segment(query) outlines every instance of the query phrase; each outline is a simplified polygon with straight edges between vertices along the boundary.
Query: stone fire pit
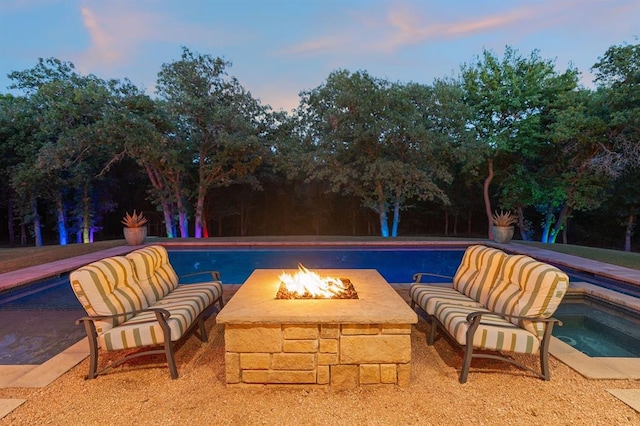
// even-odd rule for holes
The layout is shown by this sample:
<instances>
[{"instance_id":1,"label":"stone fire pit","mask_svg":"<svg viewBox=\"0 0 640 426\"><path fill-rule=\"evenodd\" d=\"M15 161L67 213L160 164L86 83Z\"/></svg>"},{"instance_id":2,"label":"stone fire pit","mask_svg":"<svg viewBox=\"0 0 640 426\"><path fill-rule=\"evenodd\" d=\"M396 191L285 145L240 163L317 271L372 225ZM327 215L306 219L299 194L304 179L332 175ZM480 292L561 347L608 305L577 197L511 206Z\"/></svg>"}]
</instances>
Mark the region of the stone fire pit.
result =
<instances>
[{"instance_id":1,"label":"stone fire pit","mask_svg":"<svg viewBox=\"0 0 640 426\"><path fill-rule=\"evenodd\" d=\"M226 384L266 384L330 385L336 387L352 387L371 384L394 384L403 386L409 384L411 356L411 325L417 323L417 315L376 270L340 270L316 270L322 276L348 277L358 293L359 299L331 299L279 300L275 297L281 282L278 277L282 270L255 270L217 316L216 321L225 326Z\"/></svg>"}]
</instances>

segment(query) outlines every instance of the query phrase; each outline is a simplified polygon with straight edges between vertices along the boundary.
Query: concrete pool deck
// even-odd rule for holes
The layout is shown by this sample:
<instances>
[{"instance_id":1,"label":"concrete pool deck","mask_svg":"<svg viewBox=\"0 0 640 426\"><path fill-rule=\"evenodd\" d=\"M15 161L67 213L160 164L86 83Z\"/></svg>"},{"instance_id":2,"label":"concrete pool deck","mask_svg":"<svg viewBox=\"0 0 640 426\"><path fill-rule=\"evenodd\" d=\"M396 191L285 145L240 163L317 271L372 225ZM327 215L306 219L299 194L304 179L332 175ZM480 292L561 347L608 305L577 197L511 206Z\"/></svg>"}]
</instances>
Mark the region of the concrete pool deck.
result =
<instances>
[{"instance_id":1,"label":"concrete pool deck","mask_svg":"<svg viewBox=\"0 0 640 426\"><path fill-rule=\"evenodd\" d=\"M87 341L84 339L41 365L0 366L0 388L36 388L45 387L86 358L89 354ZM553 356L587 378L594 379L605 379L636 380L640 379L640 358L591 358L555 338L551 343L550 352ZM598 274L640 285L640 271L616 266L519 244L515 242L505 245L483 242L486 244L510 251L529 255L543 261L547 261ZM73 258L2 274L0 274L0 290L3 290L70 271L80 266L105 257L125 254L138 247L122 246ZM572 283L572 291L585 292L612 300L640 311L640 299L624 295L584 283ZM611 393L635 409L640 412L640 389L622 390L610 389ZM0 400L0 419L23 402L16 399ZM434 242L417 241L412 243L400 243L395 246L419 246L430 245L452 246L452 242ZM244 243L224 242L224 246L248 246ZM467 242L456 242L454 245L477 244L478 240ZM407 285L400 282L393 287L400 288ZM271 245L287 245L286 243L278 242ZM338 245L341 243L337 242L327 245ZM296 245L308 244L297 242ZM262 244L258 242L252 246Z\"/></svg>"}]
</instances>

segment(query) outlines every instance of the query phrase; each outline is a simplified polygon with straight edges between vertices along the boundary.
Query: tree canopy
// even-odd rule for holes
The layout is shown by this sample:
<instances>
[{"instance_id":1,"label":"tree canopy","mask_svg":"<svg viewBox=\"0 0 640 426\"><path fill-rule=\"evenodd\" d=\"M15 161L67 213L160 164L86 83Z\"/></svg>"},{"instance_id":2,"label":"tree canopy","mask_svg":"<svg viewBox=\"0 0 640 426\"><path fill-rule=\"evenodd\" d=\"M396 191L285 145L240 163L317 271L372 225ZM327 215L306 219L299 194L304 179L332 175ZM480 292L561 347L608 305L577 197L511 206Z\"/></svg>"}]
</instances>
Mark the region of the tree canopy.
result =
<instances>
[{"instance_id":1,"label":"tree canopy","mask_svg":"<svg viewBox=\"0 0 640 426\"><path fill-rule=\"evenodd\" d=\"M293 233L345 233L388 236L449 233L453 216L453 233L458 234L458 218L466 219L466 235L491 235L491 217L495 207L517 212L521 238L554 243L561 234L564 242L595 232L580 222L597 215L623 242L630 251L640 197L635 181L640 165L640 47L636 43L610 47L594 64L595 90L580 86L578 69L557 70L555 61L543 58L537 50L525 56L508 45L501 57L488 49L460 68L459 76L424 83L391 81L363 71L335 70L318 87L301 91L299 107L291 113L275 112L252 96L230 72L231 62L215 55L195 53L184 46L180 58L161 65L153 97L126 79L110 80L78 73L73 64L55 58L41 59L31 68L9 74L18 95L0 95L0 179L1 207L8 226L0 234L11 243L33 241L38 246L53 235L64 245L76 234L76 241L90 242L94 235L117 236L119 219L127 210L145 210L155 234L173 237Z\"/></svg>"}]
</instances>

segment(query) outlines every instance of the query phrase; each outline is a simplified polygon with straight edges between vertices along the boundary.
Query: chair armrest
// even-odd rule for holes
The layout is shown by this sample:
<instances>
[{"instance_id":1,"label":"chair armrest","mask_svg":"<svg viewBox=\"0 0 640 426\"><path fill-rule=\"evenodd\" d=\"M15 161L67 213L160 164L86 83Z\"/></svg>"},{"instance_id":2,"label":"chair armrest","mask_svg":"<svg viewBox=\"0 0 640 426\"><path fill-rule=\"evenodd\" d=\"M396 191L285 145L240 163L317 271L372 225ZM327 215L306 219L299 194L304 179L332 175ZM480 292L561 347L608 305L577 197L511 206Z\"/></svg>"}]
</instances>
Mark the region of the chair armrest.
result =
<instances>
[{"instance_id":1,"label":"chair armrest","mask_svg":"<svg viewBox=\"0 0 640 426\"><path fill-rule=\"evenodd\" d=\"M210 271L203 271L182 275L178 278L195 276L203 274L211 274L213 281L220 281L221 275L220 271L212 270Z\"/></svg>"},{"instance_id":2,"label":"chair armrest","mask_svg":"<svg viewBox=\"0 0 640 426\"><path fill-rule=\"evenodd\" d=\"M146 312L156 312L156 320L165 322L169 318L171 314L168 310L161 308L155 308L151 307L145 309L115 314L109 315L84 316L75 321L75 324L78 325L82 322L87 321L93 322L95 321L113 319L123 316L130 315L135 315L139 313ZM142 321L145 322L152 322L155 320Z\"/></svg>"},{"instance_id":3,"label":"chair armrest","mask_svg":"<svg viewBox=\"0 0 640 426\"><path fill-rule=\"evenodd\" d=\"M511 319L528 320L538 322L542 322L558 324L560 326L563 324L560 320L553 317L546 318L540 317L528 317L511 315L507 315L494 312L476 311L467 315L467 322L473 322L477 318L480 320L482 316L493 316L502 318L510 321Z\"/></svg>"},{"instance_id":4,"label":"chair armrest","mask_svg":"<svg viewBox=\"0 0 640 426\"><path fill-rule=\"evenodd\" d=\"M453 280L453 277L439 274L424 272L418 272L420 273L415 273L413 276L413 282L416 283L420 283L423 276L429 276L448 279L449 280Z\"/></svg>"}]
</instances>

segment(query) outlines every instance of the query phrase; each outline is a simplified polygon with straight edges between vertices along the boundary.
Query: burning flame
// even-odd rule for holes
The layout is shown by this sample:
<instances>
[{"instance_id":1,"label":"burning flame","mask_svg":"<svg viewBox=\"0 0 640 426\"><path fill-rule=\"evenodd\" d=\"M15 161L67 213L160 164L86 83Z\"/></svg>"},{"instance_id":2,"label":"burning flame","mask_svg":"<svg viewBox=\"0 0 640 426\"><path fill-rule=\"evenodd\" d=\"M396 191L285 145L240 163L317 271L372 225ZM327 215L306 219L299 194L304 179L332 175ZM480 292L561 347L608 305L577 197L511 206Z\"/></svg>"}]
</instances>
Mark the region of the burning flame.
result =
<instances>
[{"instance_id":1,"label":"burning flame","mask_svg":"<svg viewBox=\"0 0 640 426\"><path fill-rule=\"evenodd\" d=\"M299 270L294 276L283 272L279 277L286 287L289 292L296 293L301 296L308 292L310 294L315 297L317 296L329 298L346 290L346 287L340 279L328 277L320 277L317 273L310 271L302 265L298 264Z\"/></svg>"}]
</instances>

